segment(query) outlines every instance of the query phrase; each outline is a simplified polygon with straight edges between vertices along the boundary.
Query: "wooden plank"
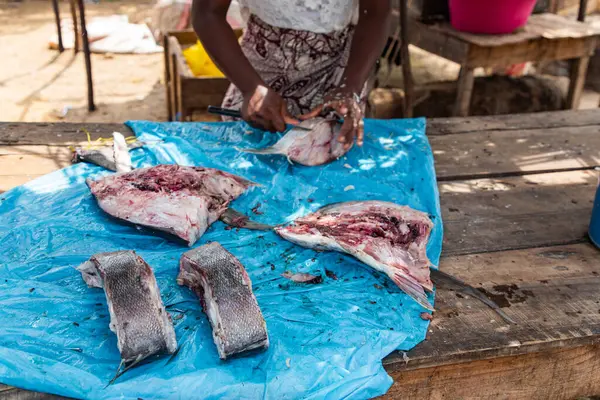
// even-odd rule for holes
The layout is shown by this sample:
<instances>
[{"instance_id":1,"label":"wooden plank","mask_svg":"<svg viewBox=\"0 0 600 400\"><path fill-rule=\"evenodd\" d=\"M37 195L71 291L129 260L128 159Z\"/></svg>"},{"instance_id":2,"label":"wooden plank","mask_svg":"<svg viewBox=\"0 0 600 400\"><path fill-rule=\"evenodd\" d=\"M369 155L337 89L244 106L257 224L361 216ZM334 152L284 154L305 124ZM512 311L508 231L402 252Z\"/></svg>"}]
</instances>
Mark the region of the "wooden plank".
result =
<instances>
[{"instance_id":1,"label":"wooden plank","mask_svg":"<svg viewBox=\"0 0 600 400\"><path fill-rule=\"evenodd\" d=\"M461 64L467 59L469 48L468 44L460 40L450 36L441 34L431 29L429 25L426 25L409 18L409 43L430 52L455 62Z\"/></svg>"},{"instance_id":2,"label":"wooden plank","mask_svg":"<svg viewBox=\"0 0 600 400\"><path fill-rule=\"evenodd\" d=\"M113 131L118 131L122 133L126 136L133 135L132 131L123 124L87 123L22 123L0 122L0 145L7 144L40 145L69 145L87 143L86 129L90 134L93 141L101 137L108 138L112 137Z\"/></svg>"},{"instance_id":3,"label":"wooden plank","mask_svg":"<svg viewBox=\"0 0 600 400\"><path fill-rule=\"evenodd\" d=\"M591 169L600 165L600 126L593 125L576 128L559 128L501 131L488 131L471 134L453 134L429 137L434 153L438 179L442 181L483 177L511 175L579 169Z\"/></svg>"},{"instance_id":4,"label":"wooden plank","mask_svg":"<svg viewBox=\"0 0 600 400\"><path fill-rule=\"evenodd\" d=\"M600 29L592 25L579 22L573 19L568 18L549 13L535 14L530 17L526 26L519 30L513 33L500 35L484 35L458 31L453 28L448 22L440 23L428 26L432 31L455 38L466 43L482 47L490 47L521 44L543 38L550 39L578 39L599 35Z\"/></svg>"},{"instance_id":5,"label":"wooden plank","mask_svg":"<svg viewBox=\"0 0 600 400\"><path fill-rule=\"evenodd\" d=\"M448 134L467 133L475 132L513 130L541 129L565 127L577 127L595 125L600 125L600 109L588 109L590 110L544 112L527 114L488 116L482 116L462 118L439 118L427 120L427 135L432 136Z\"/></svg>"},{"instance_id":6,"label":"wooden plank","mask_svg":"<svg viewBox=\"0 0 600 400\"><path fill-rule=\"evenodd\" d=\"M598 178L594 171L572 171L496 179L444 182L439 184L443 220L445 229L443 251L444 255L466 254L581 242L587 240L587 232Z\"/></svg>"},{"instance_id":7,"label":"wooden plank","mask_svg":"<svg viewBox=\"0 0 600 400\"><path fill-rule=\"evenodd\" d=\"M0 175L0 194L5 192L16 187L24 184L43 175Z\"/></svg>"},{"instance_id":8,"label":"wooden plank","mask_svg":"<svg viewBox=\"0 0 600 400\"><path fill-rule=\"evenodd\" d=\"M589 244L537 248L482 254L475 254L442 258L440 265L441 269L488 293L517 324L510 326L479 301L445 289L437 290L434 316L427 339L407 354L410 360L407 365L400 354L390 355L384 363L388 371L403 371L501 357L548 351L554 348L569 348L600 343L600 298L597 293L600 282L600 259L598 249Z\"/></svg>"},{"instance_id":9,"label":"wooden plank","mask_svg":"<svg viewBox=\"0 0 600 400\"><path fill-rule=\"evenodd\" d=\"M467 59L466 65L473 67L483 67L488 68L503 67L517 63L532 62L539 62L572 59L584 56L592 56L595 50L597 43L596 36L585 38L551 39L538 39L515 44L510 44L499 46L487 47L471 45Z\"/></svg>"},{"instance_id":10,"label":"wooden plank","mask_svg":"<svg viewBox=\"0 0 600 400\"><path fill-rule=\"evenodd\" d=\"M413 399L499 399L522 400L571 400L600 393L600 380L597 372L600 368L600 345L589 345L570 349L554 349L550 351L496 359L391 373L395 382L384 398Z\"/></svg>"}]
</instances>

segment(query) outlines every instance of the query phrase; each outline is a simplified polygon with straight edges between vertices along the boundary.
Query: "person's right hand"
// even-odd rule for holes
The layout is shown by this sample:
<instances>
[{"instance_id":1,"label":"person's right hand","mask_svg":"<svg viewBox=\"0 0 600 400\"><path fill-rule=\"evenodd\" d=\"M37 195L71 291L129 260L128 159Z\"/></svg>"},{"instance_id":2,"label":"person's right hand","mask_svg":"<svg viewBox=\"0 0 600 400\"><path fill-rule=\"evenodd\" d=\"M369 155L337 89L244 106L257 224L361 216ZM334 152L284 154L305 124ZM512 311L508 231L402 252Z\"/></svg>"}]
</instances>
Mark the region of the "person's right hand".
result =
<instances>
[{"instance_id":1,"label":"person's right hand","mask_svg":"<svg viewBox=\"0 0 600 400\"><path fill-rule=\"evenodd\" d=\"M253 127L272 132L283 132L286 128L286 124L296 124L300 122L294 118L289 113L285 101L279 94L261 85L256 87L253 93L244 96L244 100L241 111L244 120Z\"/></svg>"}]
</instances>

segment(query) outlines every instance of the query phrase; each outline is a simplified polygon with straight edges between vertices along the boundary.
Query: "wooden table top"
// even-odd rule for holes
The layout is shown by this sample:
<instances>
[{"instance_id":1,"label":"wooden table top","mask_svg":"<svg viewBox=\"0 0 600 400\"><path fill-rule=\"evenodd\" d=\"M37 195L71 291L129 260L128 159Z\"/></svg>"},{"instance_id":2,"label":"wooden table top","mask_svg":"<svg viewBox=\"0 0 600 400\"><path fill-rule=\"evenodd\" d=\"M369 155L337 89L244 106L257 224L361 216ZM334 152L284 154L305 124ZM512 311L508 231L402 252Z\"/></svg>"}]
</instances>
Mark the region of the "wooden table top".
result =
<instances>
[{"instance_id":1,"label":"wooden table top","mask_svg":"<svg viewBox=\"0 0 600 400\"><path fill-rule=\"evenodd\" d=\"M383 361L395 381L387 396L395 398L488 398L567 399L600 393L600 251L590 244L586 234L599 175L593 168L600 166L600 110L590 110L502 116L428 120L427 133L434 152L445 230L441 269L488 293L518 325L509 326L479 301L442 289L437 291L436 310L427 339L406 355L392 354ZM70 145L86 141L85 128L94 138L110 136L113 131L130 132L122 124L0 123L0 192L70 164ZM39 395L0 385L0 399L29 399Z\"/></svg>"}]
</instances>

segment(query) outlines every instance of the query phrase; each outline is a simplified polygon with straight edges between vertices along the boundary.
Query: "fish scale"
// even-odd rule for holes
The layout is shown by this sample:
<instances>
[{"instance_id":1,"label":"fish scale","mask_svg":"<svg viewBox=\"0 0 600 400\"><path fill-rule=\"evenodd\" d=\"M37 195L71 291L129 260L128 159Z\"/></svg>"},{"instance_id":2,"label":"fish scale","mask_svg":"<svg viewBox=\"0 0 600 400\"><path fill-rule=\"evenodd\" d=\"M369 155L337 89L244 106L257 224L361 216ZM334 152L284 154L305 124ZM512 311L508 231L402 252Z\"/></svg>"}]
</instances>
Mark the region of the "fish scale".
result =
<instances>
[{"instance_id":1,"label":"fish scale","mask_svg":"<svg viewBox=\"0 0 600 400\"><path fill-rule=\"evenodd\" d=\"M213 337L221 359L225 359L235 354L258 348L267 348L269 344L266 323L253 293L251 281L245 269L238 259L222 247L219 243L214 242L184 253L180 261L180 273L177 280L180 285L185 285L195 292L202 300L203 306L213 329Z\"/></svg>"},{"instance_id":2,"label":"fish scale","mask_svg":"<svg viewBox=\"0 0 600 400\"><path fill-rule=\"evenodd\" d=\"M175 333L171 319L165 308L161 299L158 286L153 272L149 265L133 251L118 251L114 252L95 254L90 260L78 268L87 284L92 287L104 287L111 319L109 328L117 334L118 346L122 359L125 363L138 362L152 355L159 354L171 354L175 352L177 345Z\"/></svg>"}]
</instances>

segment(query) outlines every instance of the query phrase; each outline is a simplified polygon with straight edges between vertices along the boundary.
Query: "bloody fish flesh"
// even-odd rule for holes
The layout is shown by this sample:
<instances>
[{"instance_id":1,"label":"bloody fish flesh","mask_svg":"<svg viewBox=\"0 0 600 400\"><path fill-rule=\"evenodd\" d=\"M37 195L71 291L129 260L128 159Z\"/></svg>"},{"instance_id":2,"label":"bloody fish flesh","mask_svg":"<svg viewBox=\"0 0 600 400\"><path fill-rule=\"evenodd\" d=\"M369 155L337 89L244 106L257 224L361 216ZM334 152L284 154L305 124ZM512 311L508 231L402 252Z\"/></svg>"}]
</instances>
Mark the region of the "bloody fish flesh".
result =
<instances>
[{"instance_id":1,"label":"bloody fish flesh","mask_svg":"<svg viewBox=\"0 0 600 400\"><path fill-rule=\"evenodd\" d=\"M177 348L177 343L172 321L163 304L154 274L149 265L133 251L118 251L114 252L96 254L88 261L78 267L85 282L91 287L104 288L110 315L110 328L117 336L117 343L123 363L137 363L150 356L160 354L173 354Z\"/></svg>"},{"instance_id":2,"label":"bloody fish flesh","mask_svg":"<svg viewBox=\"0 0 600 400\"><path fill-rule=\"evenodd\" d=\"M332 250L350 254L371 267L386 274L402 290L427 309L433 310L424 290L431 291L433 287L430 277L430 262L426 253L426 247L433 224L426 214L408 207L382 201L355 201L328 205L311 214L297 219L291 225L275 228L276 232L283 238L301 246L314 249Z\"/></svg>"},{"instance_id":3,"label":"bloody fish flesh","mask_svg":"<svg viewBox=\"0 0 600 400\"><path fill-rule=\"evenodd\" d=\"M207 315L212 327L214 340L221 360L236 354L255 349L266 349L269 345L266 323L253 293L250 279L245 269L238 259L226 250L219 243L213 242L184 253L180 261L180 272L177 279L178 284L187 286L196 293L202 302L204 310Z\"/></svg>"},{"instance_id":4,"label":"bloody fish flesh","mask_svg":"<svg viewBox=\"0 0 600 400\"><path fill-rule=\"evenodd\" d=\"M191 246L199 239L210 225L219 219L231 202L245 192L253 183L238 176L215 169L199 167L189 167L174 165L159 165L152 167L139 169L126 173L110 175L95 181L89 179L87 183L101 208L107 213L117 218L139 225L170 233L184 240Z\"/></svg>"},{"instance_id":5,"label":"bloody fish flesh","mask_svg":"<svg viewBox=\"0 0 600 400\"><path fill-rule=\"evenodd\" d=\"M342 125L337 121L319 117L301 122L299 126L310 128L312 129L309 131L293 128L272 146L264 149L243 149L244 152L256 154L276 154L286 156L290 162L295 162L307 166L315 166L328 163L341 157L348 152L351 148L345 149L343 144L338 142L338 135Z\"/></svg>"}]
</instances>

